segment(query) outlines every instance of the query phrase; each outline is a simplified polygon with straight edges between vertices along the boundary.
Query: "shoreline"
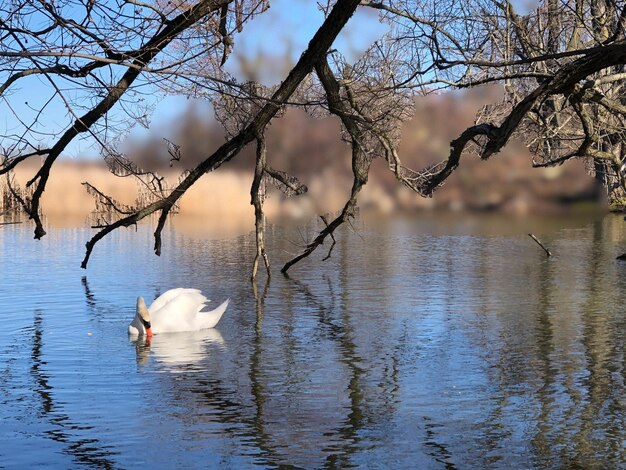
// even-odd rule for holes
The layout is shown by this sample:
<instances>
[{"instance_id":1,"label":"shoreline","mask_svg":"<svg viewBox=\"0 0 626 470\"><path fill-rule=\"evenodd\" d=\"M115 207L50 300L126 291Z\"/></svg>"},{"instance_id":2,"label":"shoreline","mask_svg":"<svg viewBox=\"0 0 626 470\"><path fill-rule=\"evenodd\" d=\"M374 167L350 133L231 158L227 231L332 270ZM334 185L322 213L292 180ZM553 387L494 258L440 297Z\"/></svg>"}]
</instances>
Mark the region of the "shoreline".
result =
<instances>
[{"instance_id":1,"label":"shoreline","mask_svg":"<svg viewBox=\"0 0 626 470\"><path fill-rule=\"evenodd\" d=\"M526 192L515 197L498 195L496 185L489 187L485 197L473 198L465 196L455 184L446 185L431 198L423 198L398 184L391 186L374 174L359 196L360 211L387 215L395 213L451 213L500 214L512 216L537 215L553 216L608 211L607 207L591 201L590 193L581 190L578 197L562 198L568 203L559 203L558 195L551 194L529 199ZM204 176L180 199L176 225L185 225L190 232L242 234L254 229L254 210L250 202L251 172L225 168ZM82 181L88 181L100 190L126 205L134 205L138 192L137 183L131 178L122 178L112 175L101 162L63 161L52 170L47 188L42 197L42 207L46 223L53 227L87 227L95 222L95 202L82 185ZM304 223L321 214L331 214L340 211L348 196L351 182L347 177L328 170L307 178L308 194L287 199L277 190L269 187L264 209L268 222L277 222L296 225ZM22 187L38 166L30 163L17 167L15 174L16 182ZM172 171L163 174L169 182L177 181L179 175Z\"/></svg>"}]
</instances>

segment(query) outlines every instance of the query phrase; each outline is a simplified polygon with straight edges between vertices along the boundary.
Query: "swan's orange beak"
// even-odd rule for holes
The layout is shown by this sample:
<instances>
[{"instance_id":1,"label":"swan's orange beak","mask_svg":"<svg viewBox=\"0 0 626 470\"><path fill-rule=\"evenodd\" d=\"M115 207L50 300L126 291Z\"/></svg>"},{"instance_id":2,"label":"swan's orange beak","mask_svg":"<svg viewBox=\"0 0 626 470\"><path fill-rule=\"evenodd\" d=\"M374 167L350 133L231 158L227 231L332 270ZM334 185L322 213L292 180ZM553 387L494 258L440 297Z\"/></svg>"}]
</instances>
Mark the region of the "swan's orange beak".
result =
<instances>
[{"instance_id":1,"label":"swan's orange beak","mask_svg":"<svg viewBox=\"0 0 626 470\"><path fill-rule=\"evenodd\" d=\"M141 318L141 322L142 322L145 329L146 335L146 336L149 340L153 335L151 328L151 322L149 321L144 320L146 319Z\"/></svg>"}]
</instances>

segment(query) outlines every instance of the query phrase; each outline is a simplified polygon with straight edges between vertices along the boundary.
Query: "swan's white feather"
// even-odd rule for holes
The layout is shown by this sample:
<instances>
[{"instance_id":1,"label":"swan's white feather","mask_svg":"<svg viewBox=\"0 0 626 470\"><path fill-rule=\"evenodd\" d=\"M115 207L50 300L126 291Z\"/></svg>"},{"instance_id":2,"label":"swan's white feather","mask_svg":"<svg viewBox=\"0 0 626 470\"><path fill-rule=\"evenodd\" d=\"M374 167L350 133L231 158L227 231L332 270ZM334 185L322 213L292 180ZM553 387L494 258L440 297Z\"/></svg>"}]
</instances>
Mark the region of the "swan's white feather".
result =
<instances>
[{"instance_id":1,"label":"swan's white feather","mask_svg":"<svg viewBox=\"0 0 626 470\"><path fill-rule=\"evenodd\" d=\"M149 308L150 312L156 311L163 307L166 304L178 296L184 294L199 293L205 300L205 302L209 302L209 299L208 299L202 295L200 289L180 288L175 288L167 291L153 301Z\"/></svg>"},{"instance_id":2,"label":"swan's white feather","mask_svg":"<svg viewBox=\"0 0 626 470\"><path fill-rule=\"evenodd\" d=\"M196 331L208 328L213 328L219 321L228 305L229 299L212 311L201 311L209 301L198 289L176 288L167 291L157 298L148 309L150 315L151 329L154 334L170 332ZM145 334L145 330L136 313L135 319L129 326L129 334L134 335Z\"/></svg>"}]
</instances>

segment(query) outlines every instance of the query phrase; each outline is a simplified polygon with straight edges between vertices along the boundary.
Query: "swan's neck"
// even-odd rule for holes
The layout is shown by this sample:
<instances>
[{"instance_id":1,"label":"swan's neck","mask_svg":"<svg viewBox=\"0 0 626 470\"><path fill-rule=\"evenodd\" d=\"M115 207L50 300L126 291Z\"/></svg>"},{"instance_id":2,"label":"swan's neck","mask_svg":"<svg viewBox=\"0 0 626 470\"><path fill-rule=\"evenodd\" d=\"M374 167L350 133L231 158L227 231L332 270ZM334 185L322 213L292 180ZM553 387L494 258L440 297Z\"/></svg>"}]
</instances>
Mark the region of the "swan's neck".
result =
<instances>
[{"instance_id":1,"label":"swan's neck","mask_svg":"<svg viewBox=\"0 0 626 470\"><path fill-rule=\"evenodd\" d=\"M151 320L149 312L145 304L143 297L139 296L137 300L136 312L139 319L146 332L146 337L151 338L153 334L151 328Z\"/></svg>"}]
</instances>

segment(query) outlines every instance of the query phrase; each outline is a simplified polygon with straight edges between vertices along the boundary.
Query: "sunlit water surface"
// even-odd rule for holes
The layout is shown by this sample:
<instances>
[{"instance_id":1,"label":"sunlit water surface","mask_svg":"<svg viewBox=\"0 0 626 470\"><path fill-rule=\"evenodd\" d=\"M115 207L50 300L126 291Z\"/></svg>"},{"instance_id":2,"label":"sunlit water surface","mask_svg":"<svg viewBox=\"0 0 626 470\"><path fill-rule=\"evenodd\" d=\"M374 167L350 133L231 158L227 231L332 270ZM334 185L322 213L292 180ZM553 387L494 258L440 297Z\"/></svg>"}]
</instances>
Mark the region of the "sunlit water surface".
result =
<instances>
[{"instance_id":1,"label":"sunlit water surface","mask_svg":"<svg viewBox=\"0 0 626 470\"><path fill-rule=\"evenodd\" d=\"M89 229L57 229L37 243L26 225L0 227L0 467L113 468L242 468L260 466L404 468L625 468L626 426L625 352L626 312L626 265L614 259L626 249L626 225L620 217L572 223L558 222L538 234L556 255L549 260L523 230L489 219L394 219L375 224L362 221L338 234L331 258L324 262L325 251L295 267L287 279L277 269L303 240L270 227L267 234L275 273L267 286L262 275L256 292L248 280L254 245L251 235L223 241L199 240L168 229L162 258L152 255L149 227L117 233L97 246L88 270L78 268ZM149 346L129 339L126 332L138 294L152 299L171 287L200 287L216 304L230 297L230 306L216 329L187 334L157 335Z\"/></svg>"}]
</instances>

